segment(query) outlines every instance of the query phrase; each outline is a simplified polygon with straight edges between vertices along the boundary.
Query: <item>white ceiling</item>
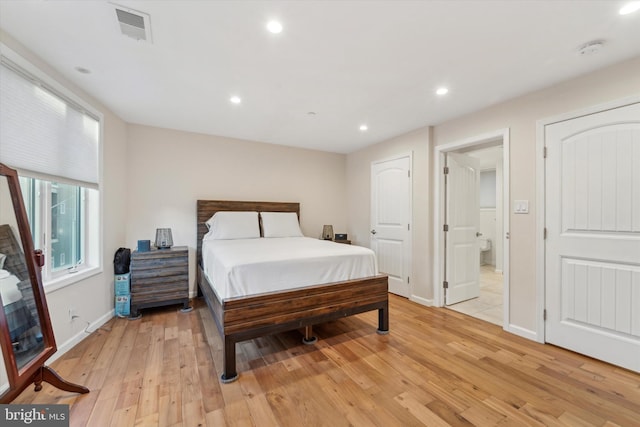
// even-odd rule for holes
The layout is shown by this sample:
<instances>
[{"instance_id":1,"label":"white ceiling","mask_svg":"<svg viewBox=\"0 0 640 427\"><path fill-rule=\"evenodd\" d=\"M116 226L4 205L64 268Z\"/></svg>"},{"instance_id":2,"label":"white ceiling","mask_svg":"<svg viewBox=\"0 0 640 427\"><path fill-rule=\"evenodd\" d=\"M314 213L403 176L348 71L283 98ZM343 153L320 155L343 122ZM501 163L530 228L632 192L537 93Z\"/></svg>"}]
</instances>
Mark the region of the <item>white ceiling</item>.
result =
<instances>
[{"instance_id":1,"label":"white ceiling","mask_svg":"<svg viewBox=\"0 0 640 427\"><path fill-rule=\"evenodd\" d=\"M622 17L617 13L624 1L544 1L170 1L116 1L121 5L150 14L153 44L139 42L120 34L113 6L106 1L0 1L0 27L127 122L328 151L345 153L427 125L432 125L629 58L640 56L640 12ZM597 38L605 41L604 48L593 56L578 55L578 47ZM281 21L285 31L275 36L264 29L268 20L275 18ZM450 87L450 93L440 98L433 93L441 84ZM229 103L231 94L243 97L240 106ZM76 71L76 66L92 70L87 76ZM367 133L357 130L363 122L369 126Z\"/></svg>"}]
</instances>

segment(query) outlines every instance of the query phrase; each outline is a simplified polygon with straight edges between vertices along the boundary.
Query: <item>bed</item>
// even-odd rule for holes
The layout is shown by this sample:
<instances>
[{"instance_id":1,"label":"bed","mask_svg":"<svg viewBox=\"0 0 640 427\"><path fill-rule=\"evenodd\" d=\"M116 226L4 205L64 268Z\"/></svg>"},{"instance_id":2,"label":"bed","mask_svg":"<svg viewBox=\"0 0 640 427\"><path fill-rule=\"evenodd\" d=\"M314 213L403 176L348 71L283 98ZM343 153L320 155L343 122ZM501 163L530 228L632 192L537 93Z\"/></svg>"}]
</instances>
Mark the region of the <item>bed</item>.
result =
<instances>
[{"instance_id":1,"label":"bed","mask_svg":"<svg viewBox=\"0 0 640 427\"><path fill-rule=\"evenodd\" d=\"M24 255L10 226L4 223L0 228L0 293L14 351L17 357L39 346L42 340L42 336L38 330L33 327L39 327L37 309L31 288L31 284L24 259Z\"/></svg>"},{"instance_id":2,"label":"bed","mask_svg":"<svg viewBox=\"0 0 640 427\"><path fill-rule=\"evenodd\" d=\"M221 297L210 281L211 274L205 274L203 264L203 239L210 230L206 223L216 212L294 212L299 219L299 203L197 200L197 280L199 292L205 299L214 319L223 341L223 372L220 379L224 384L238 379L236 368L236 343L263 336L296 329L304 329L304 342L311 343L315 341L311 329L313 325L368 311L378 310L378 334L388 334L388 276L378 274L360 278L327 283L311 283L304 286L281 290L268 290L257 294L243 295L232 293Z\"/></svg>"}]
</instances>

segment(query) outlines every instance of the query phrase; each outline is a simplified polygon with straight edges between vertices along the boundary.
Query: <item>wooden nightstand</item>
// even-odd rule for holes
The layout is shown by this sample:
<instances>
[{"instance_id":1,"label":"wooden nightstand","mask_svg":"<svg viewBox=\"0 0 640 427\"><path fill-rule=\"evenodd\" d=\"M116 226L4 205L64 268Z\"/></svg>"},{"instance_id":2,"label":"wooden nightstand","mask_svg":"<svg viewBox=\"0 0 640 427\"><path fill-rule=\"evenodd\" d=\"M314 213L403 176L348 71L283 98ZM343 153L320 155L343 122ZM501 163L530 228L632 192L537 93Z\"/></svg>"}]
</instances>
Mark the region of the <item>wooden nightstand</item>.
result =
<instances>
[{"instance_id":1,"label":"wooden nightstand","mask_svg":"<svg viewBox=\"0 0 640 427\"><path fill-rule=\"evenodd\" d=\"M186 246L179 246L168 249L153 249L147 252L134 251L131 255L130 271L131 275L131 317L139 317L139 310L144 308L161 306L173 304L183 304L182 310L189 310L188 255L188 250Z\"/></svg>"},{"instance_id":2,"label":"wooden nightstand","mask_svg":"<svg viewBox=\"0 0 640 427\"><path fill-rule=\"evenodd\" d=\"M334 240L334 242L339 243L347 244L351 244L351 240Z\"/></svg>"}]
</instances>

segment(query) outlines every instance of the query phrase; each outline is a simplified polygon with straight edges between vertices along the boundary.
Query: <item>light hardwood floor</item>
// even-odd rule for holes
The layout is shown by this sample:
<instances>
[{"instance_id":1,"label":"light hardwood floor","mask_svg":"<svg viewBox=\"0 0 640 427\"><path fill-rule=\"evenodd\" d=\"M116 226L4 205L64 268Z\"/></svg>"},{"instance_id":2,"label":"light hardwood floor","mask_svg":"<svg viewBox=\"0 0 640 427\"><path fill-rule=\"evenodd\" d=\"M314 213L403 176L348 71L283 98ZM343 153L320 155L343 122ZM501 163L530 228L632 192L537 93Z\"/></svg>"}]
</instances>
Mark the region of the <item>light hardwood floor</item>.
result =
<instances>
[{"instance_id":1,"label":"light hardwood floor","mask_svg":"<svg viewBox=\"0 0 640 427\"><path fill-rule=\"evenodd\" d=\"M500 327L450 310L424 307L399 297L390 296L390 335L376 335L377 313L366 313L315 328L320 340L314 345L304 346L297 331L238 344L239 381L224 385L219 382L222 358L220 338L205 304L197 300L191 313L180 313L175 307L145 311L141 320L113 319L51 365L65 378L86 385L92 392L79 396L44 385L42 392L24 391L14 403L70 403L71 426L334 426L529 426L639 426L640 417L640 375L552 346L535 343L502 331Z\"/></svg>"}]
</instances>

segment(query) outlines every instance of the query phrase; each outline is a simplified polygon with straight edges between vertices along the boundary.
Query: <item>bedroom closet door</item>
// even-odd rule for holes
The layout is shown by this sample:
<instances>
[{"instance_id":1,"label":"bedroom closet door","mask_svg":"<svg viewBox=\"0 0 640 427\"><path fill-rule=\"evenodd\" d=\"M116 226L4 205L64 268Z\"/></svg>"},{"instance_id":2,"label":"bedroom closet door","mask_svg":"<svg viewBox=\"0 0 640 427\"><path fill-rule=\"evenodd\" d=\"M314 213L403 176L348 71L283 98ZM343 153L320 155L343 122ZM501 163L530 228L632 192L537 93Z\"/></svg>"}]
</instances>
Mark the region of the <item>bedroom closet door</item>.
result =
<instances>
[{"instance_id":1,"label":"bedroom closet door","mask_svg":"<svg viewBox=\"0 0 640 427\"><path fill-rule=\"evenodd\" d=\"M411 200L411 159L410 154L399 158L372 163L371 176L372 195L371 200L371 248L376 253L379 272L388 275L390 292L407 298L411 296L410 276L411 242L410 238Z\"/></svg>"},{"instance_id":2,"label":"bedroom closet door","mask_svg":"<svg viewBox=\"0 0 640 427\"><path fill-rule=\"evenodd\" d=\"M547 230L545 245L545 305L547 317L545 324L545 341L636 371L640 373L640 104L636 103L547 125L544 130L547 153L545 168L545 226Z\"/></svg>"}]
</instances>

